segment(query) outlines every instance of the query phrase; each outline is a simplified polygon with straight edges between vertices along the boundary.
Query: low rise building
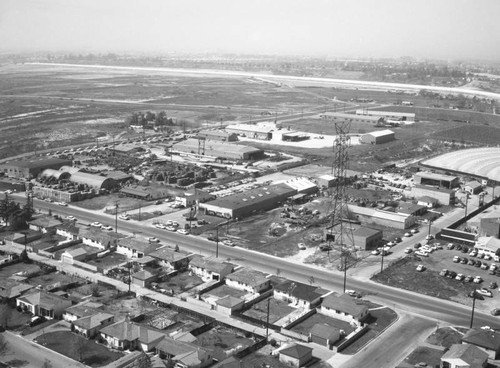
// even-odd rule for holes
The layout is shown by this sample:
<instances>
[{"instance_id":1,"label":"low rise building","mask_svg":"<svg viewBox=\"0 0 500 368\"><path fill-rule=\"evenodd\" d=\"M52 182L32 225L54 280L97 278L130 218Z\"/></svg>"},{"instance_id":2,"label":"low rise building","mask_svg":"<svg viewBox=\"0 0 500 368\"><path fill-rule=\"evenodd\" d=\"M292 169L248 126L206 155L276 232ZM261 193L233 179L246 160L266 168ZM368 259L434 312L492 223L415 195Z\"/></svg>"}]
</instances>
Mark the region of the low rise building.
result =
<instances>
[{"instance_id":1,"label":"low rise building","mask_svg":"<svg viewBox=\"0 0 500 368\"><path fill-rule=\"evenodd\" d=\"M467 182L464 186L464 190L471 195L472 195L480 193L483 189L481 183L480 183L477 181L469 181L471 182Z\"/></svg>"},{"instance_id":2,"label":"low rise building","mask_svg":"<svg viewBox=\"0 0 500 368\"><path fill-rule=\"evenodd\" d=\"M92 338L96 336L102 328L106 327L114 322L114 315L107 313L99 312L94 314L87 316L82 317L72 322L72 329L73 331L82 335L87 338Z\"/></svg>"},{"instance_id":3,"label":"low rise building","mask_svg":"<svg viewBox=\"0 0 500 368\"><path fill-rule=\"evenodd\" d=\"M459 187L460 184L459 179L457 176L446 175L429 172L422 171L414 174L413 178L415 184L419 184L424 185L436 187L451 189Z\"/></svg>"},{"instance_id":4,"label":"low rise building","mask_svg":"<svg viewBox=\"0 0 500 368\"><path fill-rule=\"evenodd\" d=\"M387 143L391 141L395 140L395 134L393 131L389 130L382 130L378 131L375 131L371 132L361 135L360 140L361 143L372 144L380 144Z\"/></svg>"},{"instance_id":5,"label":"low rise building","mask_svg":"<svg viewBox=\"0 0 500 368\"><path fill-rule=\"evenodd\" d=\"M376 116L360 115L344 113L330 112L324 112L326 113L320 114L320 118L324 120L328 120L333 122L342 121L350 121L362 123L368 123L376 125L380 125L380 126L384 124L384 117L380 116Z\"/></svg>"},{"instance_id":6,"label":"low rise building","mask_svg":"<svg viewBox=\"0 0 500 368\"><path fill-rule=\"evenodd\" d=\"M122 254L130 258L141 258L155 251L159 247L146 241L139 240L135 238L123 238L118 240L116 249L116 253Z\"/></svg>"},{"instance_id":7,"label":"low rise building","mask_svg":"<svg viewBox=\"0 0 500 368\"><path fill-rule=\"evenodd\" d=\"M257 294L262 292L270 288L270 281L264 273L254 270L250 268L243 268L239 270L226 276L225 281L226 285L233 288L246 291Z\"/></svg>"},{"instance_id":8,"label":"low rise building","mask_svg":"<svg viewBox=\"0 0 500 368\"><path fill-rule=\"evenodd\" d=\"M368 250L375 249L379 245L383 238L383 231L365 227L358 227L353 233L354 245L358 248L364 250Z\"/></svg>"},{"instance_id":9,"label":"low rise building","mask_svg":"<svg viewBox=\"0 0 500 368\"><path fill-rule=\"evenodd\" d=\"M52 319L61 317L66 308L72 305L72 301L54 294L44 291L35 291L17 298L16 305L36 316L42 316L48 319Z\"/></svg>"},{"instance_id":10,"label":"low rise building","mask_svg":"<svg viewBox=\"0 0 500 368\"><path fill-rule=\"evenodd\" d=\"M339 329L324 323L316 323L312 328L309 335L311 342L313 342L331 349L334 344L341 339L341 333Z\"/></svg>"},{"instance_id":11,"label":"low rise building","mask_svg":"<svg viewBox=\"0 0 500 368\"><path fill-rule=\"evenodd\" d=\"M436 200L438 204L443 205L449 205L455 203L455 191L444 187L437 187L417 184L412 187L411 192L411 196L418 199L425 197L429 197Z\"/></svg>"},{"instance_id":12,"label":"low rise building","mask_svg":"<svg viewBox=\"0 0 500 368\"><path fill-rule=\"evenodd\" d=\"M196 157L204 157L216 160L258 160L264 158L264 151L260 149L245 145L218 141L200 140L192 138L187 138L189 139L180 142L173 145L172 150L186 155L192 155Z\"/></svg>"},{"instance_id":13,"label":"low rise building","mask_svg":"<svg viewBox=\"0 0 500 368\"><path fill-rule=\"evenodd\" d=\"M170 268L174 270L184 270L188 267L190 256L188 253L180 251L176 251L173 249L166 247L162 247L149 253L149 256L155 260L160 266Z\"/></svg>"},{"instance_id":14,"label":"low rise building","mask_svg":"<svg viewBox=\"0 0 500 368\"><path fill-rule=\"evenodd\" d=\"M3 172L5 176L22 179L27 179L29 180L35 178L45 170L48 169L52 169L57 170L63 166L67 165L72 166L72 160L53 158L44 158L46 159L26 160L13 160L0 163L0 173Z\"/></svg>"},{"instance_id":15,"label":"low rise building","mask_svg":"<svg viewBox=\"0 0 500 368\"><path fill-rule=\"evenodd\" d=\"M324 291L315 286L305 284L289 280L287 280L273 287L273 295L275 299L282 300L290 303L293 307L309 309L313 308L319 304Z\"/></svg>"},{"instance_id":16,"label":"low rise building","mask_svg":"<svg viewBox=\"0 0 500 368\"><path fill-rule=\"evenodd\" d=\"M31 230L38 231L45 233L52 231L55 231L56 227L60 225L61 225L61 221L51 216L47 215L41 215L27 222Z\"/></svg>"},{"instance_id":17,"label":"low rise building","mask_svg":"<svg viewBox=\"0 0 500 368\"><path fill-rule=\"evenodd\" d=\"M469 344L453 344L443 355L440 360L440 368L483 368L488 366L488 354L476 346Z\"/></svg>"},{"instance_id":18,"label":"low rise building","mask_svg":"<svg viewBox=\"0 0 500 368\"><path fill-rule=\"evenodd\" d=\"M321 304L320 313L355 324L361 326L363 322L369 315L369 308L365 305L355 303L357 302L353 298L345 294L338 296L332 293L324 298Z\"/></svg>"},{"instance_id":19,"label":"low rise building","mask_svg":"<svg viewBox=\"0 0 500 368\"><path fill-rule=\"evenodd\" d=\"M385 226L400 229L405 229L409 228L415 224L416 220L414 216L408 214L402 213L398 213L372 208L357 206L353 206L349 205L348 208L351 213L359 220L363 223L371 223Z\"/></svg>"},{"instance_id":20,"label":"low rise building","mask_svg":"<svg viewBox=\"0 0 500 368\"><path fill-rule=\"evenodd\" d=\"M480 232L481 236L490 236L496 238L500 238L500 217L496 216L492 216L494 217L484 217L480 219Z\"/></svg>"},{"instance_id":21,"label":"low rise building","mask_svg":"<svg viewBox=\"0 0 500 368\"><path fill-rule=\"evenodd\" d=\"M217 130L201 130L201 131L197 133L197 138L200 139L227 142L234 142L238 141L238 137L237 134L228 132L227 131Z\"/></svg>"},{"instance_id":22,"label":"low rise building","mask_svg":"<svg viewBox=\"0 0 500 368\"><path fill-rule=\"evenodd\" d=\"M299 368L308 365L306 364L312 360L312 353L313 349L307 346L299 344L294 344L279 351L279 361L285 364L295 368Z\"/></svg>"},{"instance_id":23,"label":"low rise building","mask_svg":"<svg viewBox=\"0 0 500 368\"><path fill-rule=\"evenodd\" d=\"M194 274L200 277L205 282L216 280L214 281L219 281L223 279L234 270L234 265L227 262L223 262L216 258L209 258L196 255L189 261L189 270Z\"/></svg>"},{"instance_id":24,"label":"low rise building","mask_svg":"<svg viewBox=\"0 0 500 368\"><path fill-rule=\"evenodd\" d=\"M490 359L495 360L500 357L500 333L492 329L472 328L462 336L461 341L464 344L470 344L475 346L487 353Z\"/></svg>"},{"instance_id":25,"label":"low rise building","mask_svg":"<svg viewBox=\"0 0 500 368\"><path fill-rule=\"evenodd\" d=\"M124 234L106 231L100 229L95 227L92 227L88 229L81 229L79 233L79 238L82 239L82 243L102 250L105 250L116 247L120 239L125 238Z\"/></svg>"},{"instance_id":26,"label":"low rise building","mask_svg":"<svg viewBox=\"0 0 500 368\"><path fill-rule=\"evenodd\" d=\"M119 350L124 350L128 349L133 350L138 349L147 352L153 350L166 335L153 329L140 325L135 324L128 321L120 321L112 324L101 329L100 333L102 337L106 341L108 345Z\"/></svg>"},{"instance_id":27,"label":"low rise building","mask_svg":"<svg viewBox=\"0 0 500 368\"><path fill-rule=\"evenodd\" d=\"M273 132L276 128L275 125L262 123L258 124L235 124L226 126L225 130L229 133L253 139L266 140L271 140L273 137Z\"/></svg>"}]
</instances>

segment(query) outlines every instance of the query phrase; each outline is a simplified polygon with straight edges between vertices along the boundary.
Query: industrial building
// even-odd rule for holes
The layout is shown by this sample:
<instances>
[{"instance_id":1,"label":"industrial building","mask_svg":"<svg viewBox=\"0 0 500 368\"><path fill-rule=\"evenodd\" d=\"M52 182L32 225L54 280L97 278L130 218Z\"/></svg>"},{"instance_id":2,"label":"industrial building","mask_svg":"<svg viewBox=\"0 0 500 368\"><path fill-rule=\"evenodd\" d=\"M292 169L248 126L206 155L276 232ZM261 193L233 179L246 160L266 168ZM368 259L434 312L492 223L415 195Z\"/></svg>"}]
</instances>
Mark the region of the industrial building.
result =
<instances>
[{"instance_id":1,"label":"industrial building","mask_svg":"<svg viewBox=\"0 0 500 368\"><path fill-rule=\"evenodd\" d=\"M492 217L485 217L481 218L480 223L480 234L483 236L489 236L497 238L500 238L500 217L496 216Z\"/></svg>"},{"instance_id":2,"label":"industrial building","mask_svg":"<svg viewBox=\"0 0 500 368\"><path fill-rule=\"evenodd\" d=\"M52 169L57 170L65 165L72 166L72 160L53 158L45 158L47 159L29 160L15 160L6 162L0 164L0 173L4 172L5 176L22 179L30 179L35 178L46 169Z\"/></svg>"},{"instance_id":3,"label":"industrial building","mask_svg":"<svg viewBox=\"0 0 500 368\"><path fill-rule=\"evenodd\" d=\"M353 233L353 238L355 247L364 250L368 250L376 248L383 239L383 231L365 227L358 227Z\"/></svg>"},{"instance_id":4,"label":"industrial building","mask_svg":"<svg viewBox=\"0 0 500 368\"><path fill-rule=\"evenodd\" d=\"M365 134L364 134L360 137L360 141L361 143L372 144L381 144L389 142L395 140L395 134L393 131L389 130L379 130L381 131L376 131Z\"/></svg>"},{"instance_id":5,"label":"industrial building","mask_svg":"<svg viewBox=\"0 0 500 368\"><path fill-rule=\"evenodd\" d=\"M415 121L415 113L403 112L386 111L382 111L362 109L355 110L357 115L379 117L383 117L387 120L410 121Z\"/></svg>"},{"instance_id":6,"label":"industrial building","mask_svg":"<svg viewBox=\"0 0 500 368\"><path fill-rule=\"evenodd\" d=\"M428 197L437 200L438 204L445 205L449 205L454 203L455 199L455 191L445 188L440 188L431 186L423 185L414 185L411 190L411 195L419 200L424 198L427 200L429 199L424 197Z\"/></svg>"},{"instance_id":7,"label":"industrial building","mask_svg":"<svg viewBox=\"0 0 500 368\"><path fill-rule=\"evenodd\" d=\"M219 130L203 130L199 132L198 131L197 138L200 139L210 140L217 141L234 142L238 141L238 137L237 134Z\"/></svg>"},{"instance_id":8,"label":"industrial building","mask_svg":"<svg viewBox=\"0 0 500 368\"><path fill-rule=\"evenodd\" d=\"M296 190L284 184L278 184L267 187L263 187L246 191L242 193L237 193L211 201L199 204L199 209L210 215L218 216L228 218L239 218L246 217L260 210L267 211L285 202L287 198L297 193Z\"/></svg>"},{"instance_id":9,"label":"industrial building","mask_svg":"<svg viewBox=\"0 0 500 368\"><path fill-rule=\"evenodd\" d=\"M240 124L228 125L225 129L227 133L235 134L253 139L268 140L272 139L273 134L272 132L277 129L274 125L266 124Z\"/></svg>"},{"instance_id":10,"label":"industrial building","mask_svg":"<svg viewBox=\"0 0 500 368\"><path fill-rule=\"evenodd\" d=\"M329 120L333 122L350 120L351 122L366 123L377 125L384 125L384 118L377 116L371 116L351 114L343 113L330 112L326 112L322 114L321 113L320 118L325 120Z\"/></svg>"},{"instance_id":11,"label":"industrial building","mask_svg":"<svg viewBox=\"0 0 500 368\"><path fill-rule=\"evenodd\" d=\"M374 208L363 207L357 206L353 206L349 205L348 207L349 211L359 220L363 223L371 223L389 227L399 229L405 229L409 228L415 224L416 220L414 216L409 214L386 211Z\"/></svg>"},{"instance_id":12,"label":"industrial building","mask_svg":"<svg viewBox=\"0 0 500 368\"><path fill-rule=\"evenodd\" d=\"M429 172L420 172L413 175L414 183L417 184L426 185L430 186L447 188L448 189L452 189L460 186L459 178L457 176L453 176L440 174Z\"/></svg>"},{"instance_id":13,"label":"industrial building","mask_svg":"<svg viewBox=\"0 0 500 368\"><path fill-rule=\"evenodd\" d=\"M464 190L468 193L472 195L480 193L483 189L481 183L480 183L477 181L469 181L471 182L467 182L464 186Z\"/></svg>"},{"instance_id":14,"label":"industrial building","mask_svg":"<svg viewBox=\"0 0 500 368\"><path fill-rule=\"evenodd\" d=\"M182 154L194 155L200 157L207 157L215 159L234 160L256 160L264 158L264 151L260 149L248 146L219 141L197 139L191 138L172 145L172 149Z\"/></svg>"}]
</instances>

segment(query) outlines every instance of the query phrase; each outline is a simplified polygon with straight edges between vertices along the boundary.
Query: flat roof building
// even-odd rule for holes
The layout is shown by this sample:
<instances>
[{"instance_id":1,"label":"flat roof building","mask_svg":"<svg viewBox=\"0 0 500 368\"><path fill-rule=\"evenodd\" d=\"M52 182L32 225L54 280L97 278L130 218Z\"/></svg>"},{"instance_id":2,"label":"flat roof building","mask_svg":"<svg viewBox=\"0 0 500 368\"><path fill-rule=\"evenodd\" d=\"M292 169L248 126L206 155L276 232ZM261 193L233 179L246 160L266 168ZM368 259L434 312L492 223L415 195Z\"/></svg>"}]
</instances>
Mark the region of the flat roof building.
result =
<instances>
[{"instance_id":1,"label":"flat roof building","mask_svg":"<svg viewBox=\"0 0 500 368\"><path fill-rule=\"evenodd\" d=\"M427 185L432 186L443 187L448 189L452 189L457 187L460 185L458 176L453 176L440 174L429 172L420 172L415 174L413 178L415 184Z\"/></svg>"},{"instance_id":2,"label":"flat roof building","mask_svg":"<svg viewBox=\"0 0 500 368\"><path fill-rule=\"evenodd\" d=\"M249 190L242 193L237 193L211 201L199 204L199 209L204 210L206 214L230 218L237 218L246 217L256 212L261 210L265 211L274 208L281 203L285 202L287 198L298 192L285 184L278 184L276 185Z\"/></svg>"},{"instance_id":3,"label":"flat roof building","mask_svg":"<svg viewBox=\"0 0 500 368\"><path fill-rule=\"evenodd\" d=\"M393 119L401 121L415 121L415 113L405 112L386 111L382 111L363 109L359 109L355 111L357 115L370 116L383 117L386 119Z\"/></svg>"},{"instance_id":4,"label":"flat roof building","mask_svg":"<svg viewBox=\"0 0 500 368\"><path fill-rule=\"evenodd\" d=\"M173 145L172 149L182 154L194 155L200 157L206 157L215 159L238 160L257 160L264 157L264 151L260 149L249 146L238 144L233 144L226 142L202 139L189 138Z\"/></svg>"},{"instance_id":5,"label":"flat roof building","mask_svg":"<svg viewBox=\"0 0 500 368\"><path fill-rule=\"evenodd\" d=\"M234 125L229 125L225 128L226 132L239 135L245 137L253 139L268 140L272 139L273 135L273 131L277 128L274 126L267 124L232 124Z\"/></svg>"},{"instance_id":6,"label":"flat roof building","mask_svg":"<svg viewBox=\"0 0 500 368\"><path fill-rule=\"evenodd\" d=\"M389 142L395 140L395 134L393 131L389 130L379 130L381 131L376 131L365 134L363 134L360 138L360 142L362 143L373 144L381 144Z\"/></svg>"},{"instance_id":7,"label":"flat roof building","mask_svg":"<svg viewBox=\"0 0 500 368\"><path fill-rule=\"evenodd\" d=\"M326 113L320 114L320 118L325 120L338 121L343 121L350 120L355 122L375 124L375 125L379 125L384 123L384 118L377 116L369 116L352 114L332 112L324 112Z\"/></svg>"},{"instance_id":8,"label":"flat roof building","mask_svg":"<svg viewBox=\"0 0 500 368\"><path fill-rule=\"evenodd\" d=\"M72 160L56 158L44 158L46 159L28 160L14 160L0 163L0 172L3 172L7 176L22 179L30 179L35 178L46 169L50 169L57 170L65 165L72 166Z\"/></svg>"},{"instance_id":9,"label":"flat roof building","mask_svg":"<svg viewBox=\"0 0 500 368\"><path fill-rule=\"evenodd\" d=\"M200 139L230 142L234 142L238 141L238 139L237 134L233 133L230 133L226 131L218 130L203 130L199 132L198 131L197 138Z\"/></svg>"},{"instance_id":10,"label":"flat roof building","mask_svg":"<svg viewBox=\"0 0 500 368\"><path fill-rule=\"evenodd\" d=\"M406 229L410 227L415 224L415 217L409 214L391 212L372 208L349 205L348 207L349 211L355 215L360 221L367 223L372 223L394 228L402 229Z\"/></svg>"}]
</instances>

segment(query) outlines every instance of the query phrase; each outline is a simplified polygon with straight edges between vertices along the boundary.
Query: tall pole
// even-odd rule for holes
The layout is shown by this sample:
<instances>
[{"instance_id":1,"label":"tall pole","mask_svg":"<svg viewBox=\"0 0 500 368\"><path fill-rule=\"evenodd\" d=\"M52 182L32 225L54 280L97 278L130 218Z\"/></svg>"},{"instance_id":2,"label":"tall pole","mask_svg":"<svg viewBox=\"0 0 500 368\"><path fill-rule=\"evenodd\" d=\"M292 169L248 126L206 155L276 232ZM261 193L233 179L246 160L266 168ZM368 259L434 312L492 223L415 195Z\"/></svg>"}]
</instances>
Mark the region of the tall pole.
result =
<instances>
[{"instance_id":1,"label":"tall pole","mask_svg":"<svg viewBox=\"0 0 500 368\"><path fill-rule=\"evenodd\" d=\"M464 217L466 217L467 216L468 204L469 195L470 194L466 193L466 198L465 209L465 213Z\"/></svg>"},{"instance_id":2,"label":"tall pole","mask_svg":"<svg viewBox=\"0 0 500 368\"><path fill-rule=\"evenodd\" d=\"M270 300L272 298L268 298L267 301L267 308L266 325L266 342L268 339L268 334L269 324Z\"/></svg>"},{"instance_id":3,"label":"tall pole","mask_svg":"<svg viewBox=\"0 0 500 368\"><path fill-rule=\"evenodd\" d=\"M216 258L218 258L219 241L219 225L217 225L216 230Z\"/></svg>"},{"instance_id":4,"label":"tall pole","mask_svg":"<svg viewBox=\"0 0 500 368\"><path fill-rule=\"evenodd\" d=\"M383 270L384 257L385 253L385 246L382 247L381 256L381 270L380 272L384 271Z\"/></svg>"},{"instance_id":5,"label":"tall pole","mask_svg":"<svg viewBox=\"0 0 500 368\"><path fill-rule=\"evenodd\" d=\"M429 220L428 237L429 235L429 238L431 234L431 230L432 220Z\"/></svg>"},{"instance_id":6,"label":"tall pole","mask_svg":"<svg viewBox=\"0 0 500 368\"><path fill-rule=\"evenodd\" d=\"M473 300L471 316L470 324L470 328L474 327L473 326L473 323L475 308L476 295L476 291L475 290L471 293L473 293Z\"/></svg>"},{"instance_id":7,"label":"tall pole","mask_svg":"<svg viewBox=\"0 0 500 368\"><path fill-rule=\"evenodd\" d=\"M119 206L118 202L115 202L115 233L117 233L118 221L117 222L118 218L118 206Z\"/></svg>"},{"instance_id":8,"label":"tall pole","mask_svg":"<svg viewBox=\"0 0 500 368\"><path fill-rule=\"evenodd\" d=\"M344 249L344 275L343 286L343 290L344 294L346 292L346 288L347 272L347 253Z\"/></svg>"}]
</instances>

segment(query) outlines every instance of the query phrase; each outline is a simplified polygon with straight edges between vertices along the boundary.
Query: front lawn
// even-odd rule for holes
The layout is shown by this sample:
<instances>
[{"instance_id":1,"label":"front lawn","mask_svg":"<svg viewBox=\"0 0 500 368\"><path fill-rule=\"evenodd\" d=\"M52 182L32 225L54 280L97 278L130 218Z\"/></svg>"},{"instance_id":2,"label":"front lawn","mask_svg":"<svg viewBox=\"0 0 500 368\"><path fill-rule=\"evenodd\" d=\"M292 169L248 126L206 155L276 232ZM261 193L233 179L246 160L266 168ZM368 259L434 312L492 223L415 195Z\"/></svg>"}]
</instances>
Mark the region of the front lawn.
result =
<instances>
[{"instance_id":1,"label":"front lawn","mask_svg":"<svg viewBox=\"0 0 500 368\"><path fill-rule=\"evenodd\" d=\"M423 346L419 346L409 355L405 358L404 362L409 363L407 364L414 365L423 362L427 363L427 366L431 367L435 367L440 365L440 360L444 352L441 350L431 348Z\"/></svg>"},{"instance_id":2,"label":"front lawn","mask_svg":"<svg viewBox=\"0 0 500 368\"><path fill-rule=\"evenodd\" d=\"M44 334L37 337L34 341L48 348L66 356L72 359L83 363L92 367L99 367L104 366L122 357L125 354L118 352L112 351L102 345L98 344L92 340L88 340L69 331L58 331Z\"/></svg>"},{"instance_id":3,"label":"front lawn","mask_svg":"<svg viewBox=\"0 0 500 368\"><path fill-rule=\"evenodd\" d=\"M461 339L463 336L465 334L453 328L448 327L444 327L436 330L433 334L428 337L426 341L431 344L444 347L449 348L454 344L461 344Z\"/></svg>"}]
</instances>

